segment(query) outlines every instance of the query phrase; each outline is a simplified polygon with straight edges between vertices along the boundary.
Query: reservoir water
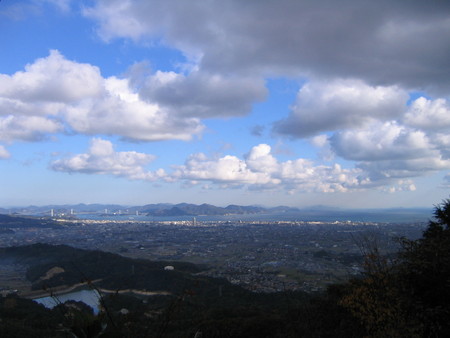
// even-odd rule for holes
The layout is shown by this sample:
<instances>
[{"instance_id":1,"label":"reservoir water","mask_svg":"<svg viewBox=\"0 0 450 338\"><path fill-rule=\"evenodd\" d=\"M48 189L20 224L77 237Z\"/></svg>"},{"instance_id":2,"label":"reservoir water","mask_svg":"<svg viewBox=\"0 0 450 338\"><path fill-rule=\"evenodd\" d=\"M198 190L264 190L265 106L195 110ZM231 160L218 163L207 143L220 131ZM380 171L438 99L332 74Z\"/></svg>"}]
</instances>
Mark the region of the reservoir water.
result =
<instances>
[{"instance_id":1,"label":"reservoir water","mask_svg":"<svg viewBox=\"0 0 450 338\"><path fill-rule=\"evenodd\" d=\"M34 301L45 306L46 307L51 309L59 304L63 303L70 300L75 301L80 301L91 307L97 315L99 311L99 301L100 297L99 293L95 290L81 290L51 297L51 296L34 299Z\"/></svg>"}]
</instances>

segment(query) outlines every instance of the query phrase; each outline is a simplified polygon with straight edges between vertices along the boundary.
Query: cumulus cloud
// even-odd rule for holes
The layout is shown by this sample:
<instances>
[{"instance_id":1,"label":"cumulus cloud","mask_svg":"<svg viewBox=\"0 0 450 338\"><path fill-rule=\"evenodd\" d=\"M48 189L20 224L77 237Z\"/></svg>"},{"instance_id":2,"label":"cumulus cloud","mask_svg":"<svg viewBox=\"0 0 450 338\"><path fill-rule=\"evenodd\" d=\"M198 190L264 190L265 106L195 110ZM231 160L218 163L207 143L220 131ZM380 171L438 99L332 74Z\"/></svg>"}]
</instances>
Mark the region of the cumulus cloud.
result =
<instances>
[{"instance_id":1,"label":"cumulus cloud","mask_svg":"<svg viewBox=\"0 0 450 338\"><path fill-rule=\"evenodd\" d=\"M149 141L175 139L188 140L204 129L198 117L185 116L174 108L168 109L156 101L142 100L137 89L133 89L128 78L102 77L98 68L91 65L68 60L57 51L51 51L49 56L37 60L33 63L26 66L24 70L11 75L0 74L0 118L1 140L12 142L16 140L36 141L44 138L48 135L66 130L89 135L99 134L120 136L126 139L142 141Z\"/></svg>"},{"instance_id":2,"label":"cumulus cloud","mask_svg":"<svg viewBox=\"0 0 450 338\"><path fill-rule=\"evenodd\" d=\"M388 192L409 191L415 190L415 185L408 177L420 175L416 171L434 170L440 165L444 168L449 167L449 163L437 162L431 164L421 159L404 160L401 165L394 169L396 161L368 162L360 162L356 168L344 168L336 163L329 165L316 164L311 160L303 158L298 158L294 160L280 161L273 155L271 147L265 143L253 147L243 158L231 155L225 155L221 157L209 157L202 153L193 154L188 157L183 165L173 165L171 173L160 169L151 172L144 167L154 160L154 156L133 151L123 152L116 152L111 142L103 139L93 138L89 150L85 153L54 161L51 165L51 169L62 172L110 175L134 180L155 181L161 181L173 183L180 182L190 186L199 184L209 189L215 186L222 189L231 188L242 188L250 190L262 190L279 191L287 193L301 193L310 192L329 193L344 192L377 188Z\"/></svg>"},{"instance_id":3,"label":"cumulus cloud","mask_svg":"<svg viewBox=\"0 0 450 338\"><path fill-rule=\"evenodd\" d=\"M450 159L450 134L437 133L433 133L430 137L432 141L435 148L439 150L441 154L443 159Z\"/></svg>"},{"instance_id":4,"label":"cumulus cloud","mask_svg":"<svg viewBox=\"0 0 450 338\"><path fill-rule=\"evenodd\" d=\"M433 7L420 1L412 1L407 4L385 0L375 2L350 0L341 2L338 9L331 1L292 0L243 2L235 0L225 2L214 0L203 3L189 3L179 0L169 2L161 0L147 1L142 0L112 1L99 0L83 12L97 23L98 32L104 39L129 38L139 41L146 40L180 49L190 61L194 60L197 69L191 76L163 74L168 83L142 93L143 97L164 101L175 88L181 91L171 97L186 103L185 114L201 109L203 101L190 96L183 85L188 83L194 87L199 74L215 74L222 80L233 76L252 79L284 76L307 79L306 84L300 89L287 117L274 123L274 130L279 134L295 138L312 138L311 143L322 149L322 157L331 161L334 155L356 162L357 168L366 174L374 185L387 184L396 176L406 182L405 178L419 176L445 168L450 157L449 122L449 106L446 99L417 99L408 107L409 91L422 91L431 97L447 96L450 88L450 63L448 43L450 36L450 2L433 2ZM253 157L247 155L246 159L233 162L244 161L245 169L254 172ZM274 160L267 154L260 158L271 169ZM257 91L250 91L256 99L260 98ZM399 182L397 186L409 186ZM207 90L199 87L200 93Z\"/></svg>"},{"instance_id":5,"label":"cumulus cloud","mask_svg":"<svg viewBox=\"0 0 450 338\"><path fill-rule=\"evenodd\" d=\"M156 172L151 172L145 169L145 166L154 160L154 156L133 151L123 152L116 152L113 147L110 141L98 138L91 139L90 147L87 153L79 154L69 158L56 160L51 164L51 168L56 171L72 173L100 174L105 175L110 175L127 178L133 180L148 180L152 181L160 177L164 176L164 171L160 170Z\"/></svg>"},{"instance_id":6,"label":"cumulus cloud","mask_svg":"<svg viewBox=\"0 0 450 338\"><path fill-rule=\"evenodd\" d=\"M249 113L254 102L262 100L266 95L266 90L264 82L262 78L235 76L226 76L219 74L211 74L195 70L187 75L173 72L166 72L158 71L147 79L140 93L142 97L152 102L157 102L160 106L183 116L200 117L204 118L213 117L222 117L241 116Z\"/></svg>"},{"instance_id":7,"label":"cumulus cloud","mask_svg":"<svg viewBox=\"0 0 450 338\"><path fill-rule=\"evenodd\" d=\"M10 153L6 150L4 146L0 145L0 159L6 159L10 157Z\"/></svg>"},{"instance_id":8,"label":"cumulus cloud","mask_svg":"<svg viewBox=\"0 0 450 338\"><path fill-rule=\"evenodd\" d=\"M277 160L271 153L271 147L266 144L260 144L260 145L253 147L246 157L246 163L249 168L250 169L255 172L265 172L270 174L278 171L279 165Z\"/></svg>"},{"instance_id":9,"label":"cumulus cloud","mask_svg":"<svg viewBox=\"0 0 450 338\"><path fill-rule=\"evenodd\" d=\"M40 140L47 133L53 133L65 130L88 135L116 135L126 139L140 141L177 140L190 140L193 136L201 133L204 128L200 118L241 116L250 112L253 103L264 98L266 91L263 80L259 78L247 78L209 74L195 70L187 74L181 73L157 71L137 81L132 71L129 77L120 78L113 76L104 79L96 66L68 60L57 51L53 50L50 55L26 66L24 70L11 75L0 74L0 117L3 128L11 128L0 139L11 141L18 140Z\"/></svg>"},{"instance_id":10,"label":"cumulus cloud","mask_svg":"<svg viewBox=\"0 0 450 338\"><path fill-rule=\"evenodd\" d=\"M445 99L430 100L422 97L415 100L408 107L406 104L408 97L405 91L396 86L386 87L373 87L356 80L337 80L327 83L308 82L299 92L296 103L287 119L276 122L274 129L280 133L294 137L311 137L311 143L322 148L323 159L331 159L333 154L350 161L356 161L356 167L362 169L374 185L386 185L395 178L402 179L421 176L449 168L450 148L450 139L447 132L449 128L449 106ZM325 131L331 132L330 137L319 133ZM406 190L398 186L393 191Z\"/></svg>"},{"instance_id":11,"label":"cumulus cloud","mask_svg":"<svg viewBox=\"0 0 450 338\"><path fill-rule=\"evenodd\" d=\"M324 134L323 134L312 137L310 140L311 144L316 147L319 148L318 151L318 157L325 161L331 161L335 158L335 154L331 148L330 141L328 135Z\"/></svg>"},{"instance_id":12,"label":"cumulus cloud","mask_svg":"<svg viewBox=\"0 0 450 338\"><path fill-rule=\"evenodd\" d=\"M405 191L415 191L416 189L416 187L412 180L403 180L401 179L397 181L397 185L388 186L383 188L384 191L391 193L393 193Z\"/></svg>"},{"instance_id":13,"label":"cumulus cloud","mask_svg":"<svg viewBox=\"0 0 450 338\"><path fill-rule=\"evenodd\" d=\"M389 160L373 162L366 161L360 162L357 166L367 172L371 180L382 183L397 178L402 179L418 177L438 171L450 169L450 160L446 160L441 157L429 157L427 158L420 158L400 160Z\"/></svg>"},{"instance_id":14,"label":"cumulus cloud","mask_svg":"<svg viewBox=\"0 0 450 338\"><path fill-rule=\"evenodd\" d=\"M39 116L17 116L10 115L6 116L0 116L0 140L11 143L16 140L31 141L39 141L47 138L49 134L53 134L62 130L63 128L61 123L52 119Z\"/></svg>"},{"instance_id":15,"label":"cumulus cloud","mask_svg":"<svg viewBox=\"0 0 450 338\"><path fill-rule=\"evenodd\" d=\"M192 135L199 134L203 128L198 118L183 118L163 109L157 104L144 101L130 88L128 79L120 79L113 76L104 80L104 95L94 100L84 100L75 105L67 106L65 114L66 120L72 129L79 133L94 135L99 134L119 135L126 139L144 141L150 141L174 139L187 140L191 139Z\"/></svg>"},{"instance_id":16,"label":"cumulus cloud","mask_svg":"<svg viewBox=\"0 0 450 338\"><path fill-rule=\"evenodd\" d=\"M328 136L325 134L320 134L322 135L318 135L311 138L311 144L312 144L317 147L324 147L328 145Z\"/></svg>"},{"instance_id":17,"label":"cumulus cloud","mask_svg":"<svg viewBox=\"0 0 450 338\"><path fill-rule=\"evenodd\" d=\"M355 168L345 169L338 165L320 165L303 158L280 162L267 144L254 147L242 158L229 155L218 158L210 158L202 154L193 155L171 173L158 175L145 170L144 166L152 160L147 155L129 152L130 166L108 141L94 139L88 153L57 161L52 166L54 170L106 174L130 178L178 180L224 186L244 186L257 189L282 189L288 191L345 191L370 187L384 187L388 192L413 190L414 185L410 178L449 168L450 150L450 106L446 97L450 88L450 63L448 41L450 37L449 2L441 1L430 4L416 0L408 2L345 0L337 6L331 0L228 1L187 2L183 0L96 0L83 7L83 14L96 22L98 32L104 39L129 38L151 45L163 45L183 52L190 67L175 71L151 71L143 63L123 77L103 77L96 66L69 60L57 51L51 51L49 56L39 59L12 75L0 74L0 141L10 143L18 140L38 141L56 133L69 132L91 135L113 135L132 141L190 140L205 129L200 119L241 116L251 111L252 105L266 98L265 80L287 76L306 83L299 91L287 117L275 123L274 130L282 135L297 138L310 138L312 144L322 149L323 158L330 160L335 156L355 162ZM66 12L74 2L68 0L45 0ZM422 91L428 98L422 97L407 105L410 90ZM263 128L253 128L254 135L262 135ZM0 158L8 156L6 149L0 147Z\"/></svg>"},{"instance_id":18,"label":"cumulus cloud","mask_svg":"<svg viewBox=\"0 0 450 338\"><path fill-rule=\"evenodd\" d=\"M214 159L200 153L191 156L183 166L176 166L172 176L177 179L186 180L192 182L199 182L212 183L224 187L246 187L250 189L270 189L283 190L287 192L331 192L346 191L350 189L362 189L366 182L360 177L361 169L345 169L337 164L331 166L315 165L312 161L300 158L292 161L280 162L272 155L270 146L266 144L261 144L252 148L244 159L229 155Z\"/></svg>"},{"instance_id":19,"label":"cumulus cloud","mask_svg":"<svg viewBox=\"0 0 450 338\"><path fill-rule=\"evenodd\" d=\"M279 133L295 137L309 137L321 132L350 128L361 127L374 120L389 120L400 116L406 109L407 93L396 86L386 87L372 87L358 80L336 80L328 83L320 82L314 82L308 83L301 88L297 96L296 102L287 118L277 122L274 129Z\"/></svg>"},{"instance_id":20,"label":"cumulus cloud","mask_svg":"<svg viewBox=\"0 0 450 338\"><path fill-rule=\"evenodd\" d=\"M387 122L383 123L375 123L366 129L353 130L340 132L335 133L330 139L330 144L337 155L349 160L364 161L397 160L419 158L440 155L433 148L424 132L407 128L394 122Z\"/></svg>"},{"instance_id":21,"label":"cumulus cloud","mask_svg":"<svg viewBox=\"0 0 450 338\"><path fill-rule=\"evenodd\" d=\"M447 100L442 98L431 100L421 97L412 102L404 118L404 123L411 126L422 129L434 131L450 131L450 106Z\"/></svg>"},{"instance_id":22,"label":"cumulus cloud","mask_svg":"<svg viewBox=\"0 0 450 338\"><path fill-rule=\"evenodd\" d=\"M35 104L40 102L49 103L55 102L64 103L68 103L84 99L98 96L102 90L102 78L98 68L89 64L79 63L65 59L58 51L52 50L48 57L38 59L33 63L25 66L25 71L19 71L11 76L0 74L0 96L5 99L15 100L21 103Z\"/></svg>"},{"instance_id":23,"label":"cumulus cloud","mask_svg":"<svg viewBox=\"0 0 450 338\"><path fill-rule=\"evenodd\" d=\"M359 78L369 83L379 85L399 85L411 88L449 89L450 84L450 65L447 42L450 38L449 3L444 1L434 1L432 5L419 1L393 3L389 0L373 1L350 0L341 2L337 9L334 1L293 1L289 0L244 2L237 0L223 2L218 0L196 3L177 0L168 2L163 0L99 0L83 11L85 15L97 22L99 34L106 40L115 38L152 39L182 50L186 55L196 57L201 62L201 68L210 72L254 72L270 74L297 74L334 77L348 77Z\"/></svg>"},{"instance_id":24,"label":"cumulus cloud","mask_svg":"<svg viewBox=\"0 0 450 338\"><path fill-rule=\"evenodd\" d=\"M32 64L27 65L24 71L19 71L11 75L0 74L0 140L11 142L18 140L33 141L45 139L52 134L63 131L64 127L60 114L69 104L88 98L98 97L102 90L102 80L98 68L87 64L82 64L67 60L58 51L51 51L49 57L38 59Z\"/></svg>"},{"instance_id":25,"label":"cumulus cloud","mask_svg":"<svg viewBox=\"0 0 450 338\"><path fill-rule=\"evenodd\" d=\"M372 180L381 182L395 178L408 178L420 176L446 169L450 169L450 163L448 155L450 140L446 137L430 137L423 131L404 126L392 121L383 123L375 123L364 129L338 132L329 138L331 149L339 156L347 160L360 161L355 165L364 170Z\"/></svg>"},{"instance_id":26,"label":"cumulus cloud","mask_svg":"<svg viewBox=\"0 0 450 338\"><path fill-rule=\"evenodd\" d=\"M244 161L234 156L229 155L213 160L208 159L204 154L200 153L200 154L191 155L184 166L178 166L173 176L178 179L197 181L211 181L215 183L219 183L232 186L234 185L251 184L266 184L275 183L268 173L260 172L253 172L250 168L249 169Z\"/></svg>"}]
</instances>

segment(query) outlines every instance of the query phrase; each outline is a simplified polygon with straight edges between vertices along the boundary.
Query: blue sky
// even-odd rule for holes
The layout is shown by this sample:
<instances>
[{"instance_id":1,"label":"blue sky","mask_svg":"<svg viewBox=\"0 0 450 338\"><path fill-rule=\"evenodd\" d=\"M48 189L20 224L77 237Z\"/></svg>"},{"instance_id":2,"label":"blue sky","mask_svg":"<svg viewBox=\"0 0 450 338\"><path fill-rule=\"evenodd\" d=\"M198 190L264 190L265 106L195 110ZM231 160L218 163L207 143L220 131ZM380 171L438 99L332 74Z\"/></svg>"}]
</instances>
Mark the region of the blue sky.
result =
<instances>
[{"instance_id":1,"label":"blue sky","mask_svg":"<svg viewBox=\"0 0 450 338\"><path fill-rule=\"evenodd\" d=\"M450 195L450 48L450 4L442 1L411 1L407 2L346 0L337 5L334 1L281 0L267 1L98 0L92 1L51 0L2 0L0 7L0 207L77 203L115 203L130 205L165 202L209 203L222 206L230 204L286 205L300 207L323 205L351 208L432 206Z\"/></svg>"}]
</instances>

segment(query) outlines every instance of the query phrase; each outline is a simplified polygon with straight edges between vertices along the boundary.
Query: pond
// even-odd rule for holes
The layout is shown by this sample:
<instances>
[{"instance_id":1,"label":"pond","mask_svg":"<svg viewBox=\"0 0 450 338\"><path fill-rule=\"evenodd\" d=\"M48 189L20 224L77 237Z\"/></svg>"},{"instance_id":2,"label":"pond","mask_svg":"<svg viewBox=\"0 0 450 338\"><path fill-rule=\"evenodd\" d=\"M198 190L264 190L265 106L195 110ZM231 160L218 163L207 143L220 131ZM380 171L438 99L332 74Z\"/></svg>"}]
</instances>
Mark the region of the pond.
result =
<instances>
[{"instance_id":1,"label":"pond","mask_svg":"<svg viewBox=\"0 0 450 338\"><path fill-rule=\"evenodd\" d=\"M80 290L78 291L72 292L64 294L39 298L34 299L34 301L45 306L46 307L51 309L59 304L64 303L69 300L76 301L80 301L91 307L97 315L99 311L99 301L100 297L99 293L95 290Z\"/></svg>"}]
</instances>

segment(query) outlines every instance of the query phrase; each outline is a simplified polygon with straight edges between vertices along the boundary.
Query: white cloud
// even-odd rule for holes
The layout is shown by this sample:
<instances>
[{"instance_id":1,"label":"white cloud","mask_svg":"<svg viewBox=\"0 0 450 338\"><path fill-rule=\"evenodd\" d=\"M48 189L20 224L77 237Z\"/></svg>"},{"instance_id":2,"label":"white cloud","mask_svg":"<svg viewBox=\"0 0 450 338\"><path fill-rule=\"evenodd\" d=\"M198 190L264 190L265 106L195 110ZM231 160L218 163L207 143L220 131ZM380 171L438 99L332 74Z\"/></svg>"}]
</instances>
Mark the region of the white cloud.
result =
<instances>
[{"instance_id":1,"label":"white cloud","mask_svg":"<svg viewBox=\"0 0 450 338\"><path fill-rule=\"evenodd\" d=\"M136 69L126 76L103 78L97 66L68 60L57 51L51 51L49 56L36 60L12 75L0 74L0 141L10 143L18 140L39 141L51 135L65 131L89 135L113 135L133 141L188 140L203 132L202 118L242 116L250 112L254 103L267 97L264 79L284 77L310 82L301 88L288 116L275 124L275 131L294 138L312 137L311 144L321 148L323 159L332 160L332 154L356 162L356 168L346 169L338 165L320 165L303 158L280 162L267 144L254 147L242 158L229 155L217 159L195 154L170 175L148 172L143 168L149 155L127 152L131 165L106 141L95 139L88 153L55 162L54 170L110 174L131 178L177 180L223 186L242 186L258 189L281 189L287 191L345 191L370 187L383 187L390 191L413 190L414 183L408 179L449 168L450 150L450 106L447 99L417 99L407 108L407 91L416 90L436 98L450 89L450 61L447 42L450 38L449 2L440 2L434 6L418 1L406 4L389 1L344 1L337 9L333 1L227 1L187 2L183 0L97 0L88 4L83 13L96 21L99 34L105 39L130 38L149 46L160 45L176 48L186 56L188 67L177 72ZM66 12L75 3L68 0L44 0ZM8 156L7 150L1 147L0 156ZM26 2L39 9L38 1ZM261 134L261 129L254 129L255 134Z\"/></svg>"},{"instance_id":2,"label":"white cloud","mask_svg":"<svg viewBox=\"0 0 450 338\"><path fill-rule=\"evenodd\" d=\"M393 185L384 187L383 190L390 193L393 193L405 191L415 191L416 189L416 187L412 180L398 180L397 183L397 185Z\"/></svg>"},{"instance_id":3,"label":"white cloud","mask_svg":"<svg viewBox=\"0 0 450 338\"><path fill-rule=\"evenodd\" d=\"M67 107L65 115L67 122L76 132L91 135L99 134L118 135L126 139L146 141L166 140L171 139L190 140L192 136L201 132L203 127L198 119L181 117L164 110L155 103L148 103L140 99L138 94L131 90L128 79L120 79L112 77L104 80L104 95L94 100L84 100L75 105Z\"/></svg>"},{"instance_id":4,"label":"white cloud","mask_svg":"<svg viewBox=\"0 0 450 338\"><path fill-rule=\"evenodd\" d=\"M228 155L218 159L210 160L204 154L201 153L197 154L191 155L183 166L176 166L172 176L177 179L193 181L211 181L218 184L233 186L245 184L267 184L274 183L269 174L261 172L253 172L244 161L234 156Z\"/></svg>"},{"instance_id":5,"label":"white cloud","mask_svg":"<svg viewBox=\"0 0 450 338\"><path fill-rule=\"evenodd\" d=\"M137 91L131 88L130 79L113 77L103 78L97 67L68 60L57 51L51 51L49 56L38 60L26 66L24 70L11 75L0 74L0 127L2 131L0 139L10 142L17 140L37 141L43 139L47 136L64 130L63 125L70 131L89 135L101 134L108 135L117 135L127 139L142 141L166 140L170 139L189 140L204 129L197 117L186 117L175 109L167 109L156 102L148 102L141 99Z\"/></svg>"},{"instance_id":6,"label":"white cloud","mask_svg":"<svg viewBox=\"0 0 450 338\"><path fill-rule=\"evenodd\" d=\"M65 59L58 51L52 50L48 57L38 59L33 63L26 66L24 71L17 72L11 76L7 75L0 75L0 97L14 100L18 100L23 103L34 104L41 102L50 103L48 102L68 103L92 97L97 97L102 91L102 82L103 80L97 67L87 64L79 63Z\"/></svg>"},{"instance_id":7,"label":"white cloud","mask_svg":"<svg viewBox=\"0 0 450 338\"><path fill-rule=\"evenodd\" d=\"M330 139L331 149L339 156L347 160L360 161L355 165L364 170L373 182L378 182L382 185L385 180L389 181L395 178L408 178L422 176L445 169L450 169L450 161L448 155L450 140L445 137L429 136L423 131L404 126L394 122L377 123L372 124L365 129L354 130L335 133Z\"/></svg>"},{"instance_id":8,"label":"white cloud","mask_svg":"<svg viewBox=\"0 0 450 338\"><path fill-rule=\"evenodd\" d=\"M95 8L86 7L84 10L84 15L98 20L101 26L98 32L105 40L108 40L117 34L129 37L133 39L137 39L143 35L158 31L157 26L160 21L149 20L147 21L142 20L139 16L139 12L143 13L143 9L150 10L152 6L149 2L147 7L145 4L138 5L138 8L132 8L137 6L131 1L127 0L122 1L118 0L112 0L107 2L97 2ZM152 19L158 19L158 15L152 15ZM130 15L133 10L136 10L135 15Z\"/></svg>"},{"instance_id":9,"label":"white cloud","mask_svg":"<svg viewBox=\"0 0 450 338\"><path fill-rule=\"evenodd\" d=\"M433 131L450 131L450 105L446 99L441 98L434 100L429 100L423 97L420 97L413 102L410 106L407 113L405 115L404 120L405 124L422 129Z\"/></svg>"},{"instance_id":10,"label":"white cloud","mask_svg":"<svg viewBox=\"0 0 450 338\"><path fill-rule=\"evenodd\" d=\"M366 129L351 130L335 133L330 139L330 143L335 153L339 156L348 160L365 161L398 160L420 158L440 155L434 149L425 133L421 131L411 129L393 122L386 122L384 123L373 123Z\"/></svg>"},{"instance_id":11,"label":"white cloud","mask_svg":"<svg viewBox=\"0 0 450 338\"><path fill-rule=\"evenodd\" d=\"M169 183L181 182L188 187L201 184L206 189L210 189L214 186L220 189L241 188L252 190L266 190L284 192L289 194L310 192L321 193L332 193L354 191L377 188L388 192L407 191L415 191L414 182L408 178L418 176L429 170L436 170L437 166L442 165L441 169L449 168L450 163L436 161L432 165L421 159L406 160L402 161L402 165L395 168L396 161L362 162L355 168L347 169L336 163L329 165L321 165L307 159L299 158L282 162L278 160L273 156L270 145L262 144L255 146L242 159L231 155L227 155L216 158L209 158L204 153L199 153L189 156L183 165L172 165L172 172L165 172L162 168L155 171L146 170L145 166L154 160L154 156L133 151L125 152L116 152L111 142L106 140L94 138L87 153L75 155L71 157L54 161L51 165L52 170L64 172L111 175L136 180L153 181L163 181Z\"/></svg>"},{"instance_id":12,"label":"white cloud","mask_svg":"<svg viewBox=\"0 0 450 338\"><path fill-rule=\"evenodd\" d=\"M11 143L16 140L31 141L39 141L47 138L49 134L53 134L62 131L63 127L58 121L40 116L17 116L9 115L7 116L0 116L0 140Z\"/></svg>"},{"instance_id":13,"label":"white cloud","mask_svg":"<svg viewBox=\"0 0 450 338\"><path fill-rule=\"evenodd\" d=\"M323 160L326 161L331 161L335 158L335 154L331 148L329 137L329 136L325 134L321 134L313 137L310 140L311 144L316 147L319 148L318 153L318 157Z\"/></svg>"},{"instance_id":14,"label":"white cloud","mask_svg":"<svg viewBox=\"0 0 450 338\"><path fill-rule=\"evenodd\" d=\"M220 110L220 95L211 97L204 110L205 95L197 98L190 89L203 93L209 93L209 82L202 78L202 74L213 74L220 80L218 88L226 87L224 81L235 83L237 78L254 79L286 76L309 81L300 90L288 116L274 124L274 130L280 134L295 138L311 138L312 144L320 148L322 159L330 160L336 155L355 162L363 177L370 177L369 183L375 186L392 184L394 177L404 178L419 176L446 168L450 153L450 141L447 136L450 122L449 105L446 99L417 99L407 108L408 92L415 90L437 97L450 89L450 60L446 41L450 38L449 3L443 2L430 6L418 1L405 4L384 0L375 2L350 0L339 4L338 12L333 1L292 1L288 0L243 2L234 0L225 2L214 0L199 4L175 0L170 2L159 0L100 1L85 10L85 15L96 21L99 33L106 39L125 38L166 45L182 50L189 61L196 60L196 68L189 75L161 73L150 79L151 88L143 88L142 98L154 100L172 112L171 102L183 103L181 110L187 116L227 114L232 110L238 115L245 112L251 100L256 101L262 97L257 90L249 92L249 102L237 95L236 108ZM284 166L262 147L244 159L233 159L249 178L250 173L270 173L271 178L281 179L275 175ZM406 184L395 183L396 189L406 190ZM235 88L246 89L247 84Z\"/></svg>"},{"instance_id":15,"label":"white cloud","mask_svg":"<svg viewBox=\"0 0 450 338\"><path fill-rule=\"evenodd\" d=\"M311 138L311 142L314 146L319 147L325 147L328 143L328 136L324 134L320 135L318 135Z\"/></svg>"},{"instance_id":16,"label":"white cloud","mask_svg":"<svg viewBox=\"0 0 450 338\"><path fill-rule=\"evenodd\" d=\"M432 134L431 134L430 138L432 141L435 148L439 150L441 154L443 159L450 159L450 134L436 133Z\"/></svg>"},{"instance_id":17,"label":"white cloud","mask_svg":"<svg viewBox=\"0 0 450 338\"><path fill-rule=\"evenodd\" d=\"M45 139L50 135L60 132L64 129L60 114L69 104L87 98L97 97L102 90L102 80L98 68L87 64L82 64L67 60L57 51L51 51L48 57L39 59L25 67L25 71L19 71L12 75L0 74L0 139L9 142L13 142L17 140L34 141Z\"/></svg>"},{"instance_id":18,"label":"white cloud","mask_svg":"<svg viewBox=\"0 0 450 338\"><path fill-rule=\"evenodd\" d=\"M295 137L309 137L325 131L362 127L375 120L389 120L400 116L406 110L407 93L396 86L390 87L372 87L358 80L337 80L330 82L313 82L305 84L299 91L296 102L287 118L276 123L274 128L277 132Z\"/></svg>"},{"instance_id":19,"label":"white cloud","mask_svg":"<svg viewBox=\"0 0 450 338\"><path fill-rule=\"evenodd\" d=\"M51 168L56 171L72 173L100 174L105 175L110 175L127 178L133 180L148 180L152 181L165 176L164 171L160 170L152 172L146 170L145 166L154 160L154 156L133 151L123 152L116 152L113 147L112 142L98 138L91 139L90 147L87 153L81 154L65 159L56 160L51 164Z\"/></svg>"},{"instance_id":20,"label":"white cloud","mask_svg":"<svg viewBox=\"0 0 450 338\"><path fill-rule=\"evenodd\" d=\"M172 176L177 179L198 182L212 183L222 187L246 187L250 189L268 189L283 190L287 192L331 192L346 191L350 189L362 189L366 181L359 179L360 169L344 169L337 164L330 166L313 165L314 163L306 159L297 159L292 161L278 162L271 153L271 147L266 144L261 144L252 148L248 155L243 159L228 155L215 159L208 158L203 154L192 155L183 166L176 166Z\"/></svg>"},{"instance_id":21,"label":"white cloud","mask_svg":"<svg viewBox=\"0 0 450 338\"><path fill-rule=\"evenodd\" d=\"M443 159L442 157L426 157L422 158L399 160L389 160L373 162L364 161L359 163L357 166L367 172L371 180L383 184L383 182L387 180L389 181L396 178L403 179L418 177L442 170L446 170L450 169L450 160Z\"/></svg>"},{"instance_id":22,"label":"white cloud","mask_svg":"<svg viewBox=\"0 0 450 338\"><path fill-rule=\"evenodd\" d=\"M10 157L10 153L6 150L4 146L0 145L0 159L6 159Z\"/></svg>"},{"instance_id":23,"label":"white cloud","mask_svg":"<svg viewBox=\"0 0 450 338\"><path fill-rule=\"evenodd\" d=\"M249 153L246 157L245 161L247 165L252 171L257 172L265 172L270 174L279 171L279 165L276 158L271 154L271 147L266 144L260 144L260 145L253 147Z\"/></svg>"},{"instance_id":24,"label":"white cloud","mask_svg":"<svg viewBox=\"0 0 450 338\"><path fill-rule=\"evenodd\" d=\"M45 133L61 132L63 124L69 131L89 135L116 135L125 139L141 141L176 140L190 140L194 135L198 135L205 129L199 118L242 116L250 112L253 102L262 99L266 93L263 80L259 79L203 73L195 70L186 75L172 72L158 72L143 79L141 86L136 86L135 75L131 74L130 78L102 77L97 67L68 60L57 51L51 51L50 55L26 66L24 70L11 75L0 74L0 119L3 114L3 125L11 129L1 139L10 141L19 140L35 141L44 138ZM25 121L34 121L38 124L34 127Z\"/></svg>"}]
</instances>

